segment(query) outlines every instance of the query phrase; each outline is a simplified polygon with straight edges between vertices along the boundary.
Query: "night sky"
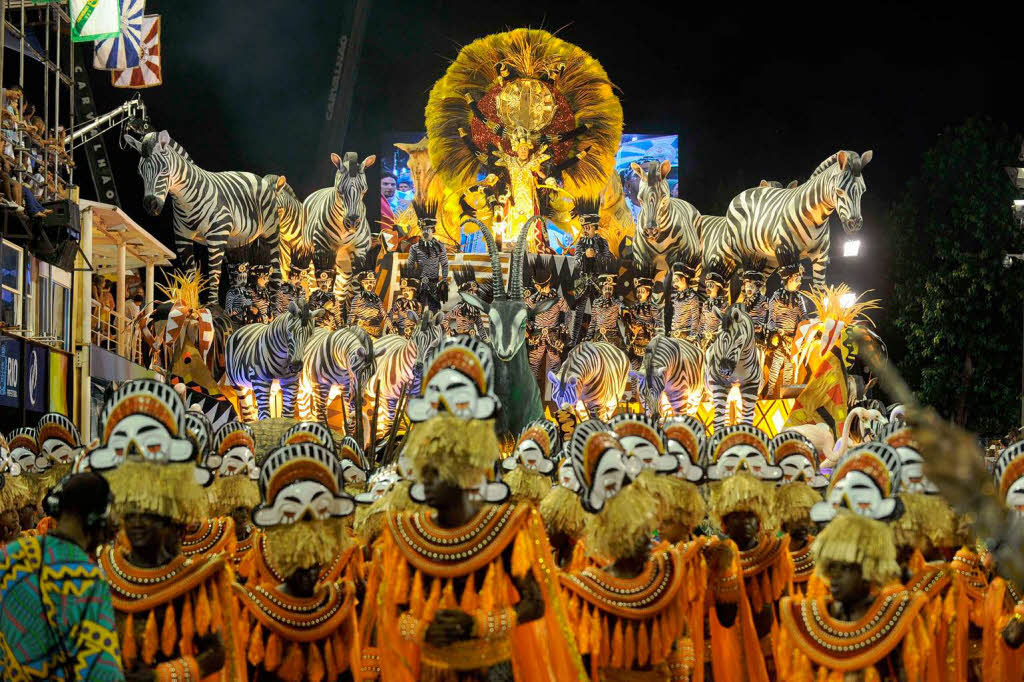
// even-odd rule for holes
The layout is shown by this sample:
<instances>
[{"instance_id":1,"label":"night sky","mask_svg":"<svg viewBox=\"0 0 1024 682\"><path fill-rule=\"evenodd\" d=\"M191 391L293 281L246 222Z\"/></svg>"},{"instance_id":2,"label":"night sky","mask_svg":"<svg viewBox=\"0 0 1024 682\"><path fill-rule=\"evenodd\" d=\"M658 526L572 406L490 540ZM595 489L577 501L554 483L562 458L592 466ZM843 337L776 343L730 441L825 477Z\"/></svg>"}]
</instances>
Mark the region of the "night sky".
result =
<instances>
[{"instance_id":1,"label":"night sky","mask_svg":"<svg viewBox=\"0 0 1024 682\"><path fill-rule=\"evenodd\" d=\"M627 132L680 134L680 194L704 213L722 215L729 197L763 179L802 180L824 159L838 149L874 150L874 159L865 172L868 191L863 200L865 251L857 263L833 261L830 279L848 280L855 289L885 289L884 262L887 209L942 128L977 113L1020 125L1018 41L1019 22L977 3L941 11L936 3L829 3L617 3L606 6L593 2L522 3L375 0L371 11L344 150L379 154L382 133L423 129L423 111L430 87L465 43L489 33L522 26L543 27L586 49L601 62L620 91ZM329 159L314 157L321 130L344 4L336 0L285 2L278 0L147 0L147 12L163 14L164 86L142 92L156 128L168 130L205 169L284 173L301 195L330 182ZM169 236L169 209L159 221L143 214L135 155L117 151L114 135L109 135L122 201L129 213L155 232ZM111 88L105 73L93 72L93 84L101 110L111 109L133 93ZM833 243L842 241L838 220L833 220ZM93 196L87 182L82 196Z\"/></svg>"}]
</instances>

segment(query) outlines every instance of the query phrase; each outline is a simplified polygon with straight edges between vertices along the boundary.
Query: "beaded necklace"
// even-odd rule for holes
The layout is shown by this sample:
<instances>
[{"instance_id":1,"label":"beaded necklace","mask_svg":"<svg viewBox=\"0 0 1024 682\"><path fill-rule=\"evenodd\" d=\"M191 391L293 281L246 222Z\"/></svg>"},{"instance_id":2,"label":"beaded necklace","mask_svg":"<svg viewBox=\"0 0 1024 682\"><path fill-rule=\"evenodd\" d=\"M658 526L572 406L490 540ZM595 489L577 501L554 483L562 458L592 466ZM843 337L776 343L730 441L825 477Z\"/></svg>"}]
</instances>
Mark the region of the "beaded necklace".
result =
<instances>
[{"instance_id":1,"label":"beaded necklace","mask_svg":"<svg viewBox=\"0 0 1024 682\"><path fill-rule=\"evenodd\" d=\"M218 556L202 557L187 557L180 554L164 566L153 568L138 567L127 560L127 548L111 546L99 556L99 563L110 585L114 609L127 612L140 612L167 602L183 594L202 582L222 568L224 564L223 558Z\"/></svg>"},{"instance_id":2,"label":"beaded necklace","mask_svg":"<svg viewBox=\"0 0 1024 682\"><path fill-rule=\"evenodd\" d=\"M226 553L234 537L234 524L233 519L218 517L202 522L194 532L183 536L181 544L181 553L186 556L191 556L195 557L207 554L218 553Z\"/></svg>"},{"instance_id":3,"label":"beaded necklace","mask_svg":"<svg viewBox=\"0 0 1024 682\"><path fill-rule=\"evenodd\" d=\"M783 601L781 611L781 623L787 634L806 656L816 664L838 671L861 670L876 663L890 654L903 639L915 618L927 601L924 595L912 593L896 585L882 590L868 611L857 621L842 621L831 616L828 610L830 600L824 597L812 598L788 598Z\"/></svg>"},{"instance_id":4,"label":"beaded necklace","mask_svg":"<svg viewBox=\"0 0 1024 682\"><path fill-rule=\"evenodd\" d=\"M564 573L559 576L564 586L583 599L604 611L624 618L641 619L650 617L671 604L681 584L680 560L674 551L663 551L651 557L640 574L630 578L616 577L594 566L589 566L576 573Z\"/></svg>"},{"instance_id":5,"label":"beaded necklace","mask_svg":"<svg viewBox=\"0 0 1024 682\"><path fill-rule=\"evenodd\" d=\"M946 568L937 566L927 566L913 576L910 581L906 584L906 589L910 592L915 593L919 592L926 595L930 599L941 595L950 583L952 578L950 573Z\"/></svg>"},{"instance_id":6,"label":"beaded necklace","mask_svg":"<svg viewBox=\"0 0 1024 682\"><path fill-rule=\"evenodd\" d=\"M389 514L388 520L396 545L402 554L416 569L438 577L464 576L481 568L496 558L515 537L527 517L529 506L508 503L500 505L486 505L464 525L449 529L438 526L434 520L434 511L399 515Z\"/></svg>"},{"instance_id":7,"label":"beaded necklace","mask_svg":"<svg viewBox=\"0 0 1024 682\"><path fill-rule=\"evenodd\" d=\"M793 580L797 583L807 583L814 572L815 568L815 564L813 556L810 550L814 537L809 536L805 545L801 549L791 550L791 555L794 565L794 573Z\"/></svg>"},{"instance_id":8,"label":"beaded necklace","mask_svg":"<svg viewBox=\"0 0 1024 682\"><path fill-rule=\"evenodd\" d=\"M333 633L351 613L354 603L354 587L350 581L340 583L329 583L320 585L312 596L307 598L296 597L285 594L275 587L261 585L247 587L234 583L233 588L243 608L260 624L288 641L309 642Z\"/></svg>"}]
</instances>

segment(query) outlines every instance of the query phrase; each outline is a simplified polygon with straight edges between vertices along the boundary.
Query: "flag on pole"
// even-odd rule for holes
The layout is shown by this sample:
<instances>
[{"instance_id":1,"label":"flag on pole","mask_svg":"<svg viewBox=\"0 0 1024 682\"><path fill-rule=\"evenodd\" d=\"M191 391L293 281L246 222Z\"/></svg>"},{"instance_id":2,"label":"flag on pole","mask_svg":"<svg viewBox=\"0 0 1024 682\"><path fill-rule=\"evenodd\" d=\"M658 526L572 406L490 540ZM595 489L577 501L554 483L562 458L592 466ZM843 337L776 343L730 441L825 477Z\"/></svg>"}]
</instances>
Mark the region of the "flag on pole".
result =
<instances>
[{"instance_id":1,"label":"flag on pole","mask_svg":"<svg viewBox=\"0 0 1024 682\"><path fill-rule=\"evenodd\" d=\"M118 0L70 0L72 41L77 42L89 42L105 38L114 37L120 33L120 9Z\"/></svg>"},{"instance_id":2,"label":"flag on pole","mask_svg":"<svg viewBox=\"0 0 1024 682\"><path fill-rule=\"evenodd\" d=\"M122 0L121 17L120 23L121 31L119 35L112 38L101 39L96 42L94 50L94 68L102 70L111 70L138 67L140 59L140 49L143 17L145 9L145 0Z\"/></svg>"},{"instance_id":3,"label":"flag on pole","mask_svg":"<svg viewBox=\"0 0 1024 682\"><path fill-rule=\"evenodd\" d=\"M113 70L111 74L113 87L139 89L162 85L162 60L160 39L161 25L161 15L147 15L143 17L138 66L131 68Z\"/></svg>"}]
</instances>

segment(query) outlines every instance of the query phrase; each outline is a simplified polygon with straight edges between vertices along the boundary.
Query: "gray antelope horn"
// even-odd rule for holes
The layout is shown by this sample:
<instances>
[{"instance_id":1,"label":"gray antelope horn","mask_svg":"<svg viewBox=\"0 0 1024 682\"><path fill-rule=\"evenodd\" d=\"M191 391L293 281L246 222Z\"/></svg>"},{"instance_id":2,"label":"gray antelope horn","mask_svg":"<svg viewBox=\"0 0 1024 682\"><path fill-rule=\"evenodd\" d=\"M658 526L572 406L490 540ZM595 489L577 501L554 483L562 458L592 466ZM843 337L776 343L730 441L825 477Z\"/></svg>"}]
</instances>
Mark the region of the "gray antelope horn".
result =
<instances>
[{"instance_id":1,"label":"gray antelope horn","mask_svg":"<svg viewBox=\"0 0 1024 682\"><path fill-rule=\"evenodd\" d=\"M476 218L471 217L467 217L462 223L460 227L464 227L467 223L472 223L478 226L484 238L491 261L492 277L492 297L494 300L505 299L507 295L502 278L500 260L491 230L486 225Z\"/></svg>"}]
</instances>

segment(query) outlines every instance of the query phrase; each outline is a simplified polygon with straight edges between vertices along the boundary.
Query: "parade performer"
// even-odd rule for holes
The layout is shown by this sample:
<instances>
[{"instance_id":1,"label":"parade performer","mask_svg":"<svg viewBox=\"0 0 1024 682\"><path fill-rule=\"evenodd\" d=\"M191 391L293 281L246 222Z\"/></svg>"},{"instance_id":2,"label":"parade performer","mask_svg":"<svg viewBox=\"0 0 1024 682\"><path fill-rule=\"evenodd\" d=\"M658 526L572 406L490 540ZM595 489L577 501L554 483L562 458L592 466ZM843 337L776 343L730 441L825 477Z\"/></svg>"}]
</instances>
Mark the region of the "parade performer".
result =
<instances>
[{"instance_id":1,"label":"parade performer","mask_svg":"<svg viewBox=\"0 0 1024 682\"><path fill-rule=\"evenodd\" d=\"M209 515L198 522L186 525L180 541L180 552L187 557L198 557L211 554L222 554L229 557L233 555L235 548L235 536L234 521L229 516ZM186 435L194 446L197 460L201 465L195 469L196 482L207 488L206 496L209 501L209 486L214 480L215 472L203 464L208 458L213 440L212 426L204 414L191 410L186 413Z\"/></svg>"},{"instance_id":2,"label":"parade performer","mask_svg":"<svg viewBox=\"0 0 1024 682\"><path fill-rule=\"evenodd\" d=\"M0 621L0 678L13 682L36 680L63 680L106 681L123 680L119 642L109 586L92 558L98 545L110 539L110 488L104 478L94 473L83 473L66 478L51 491L46 501L47 513L56 519L56 526L49 534L18 539L0 549L0 603L4 616ZM0 503L5 493L0 490Z\"/></svg>"},{"instance_id":3,"label":"parade performer","mask_svg":"<svg viewBox=\"0 0 1024 682\"><path fill-rule=\"evenodd\" d=\"M501 461L504 472L503 480L509 487L513 501L528 502L538 505L551 489L555 466L553 455L560 450L559 438L557 425L550 421L542 418L532 422L525 427L519 437L512 454Z\"/></svg>"},{"instance_id":4,"label":"parade performer","mask_svg":"<svg viewBox=\"0 0 1024 682\"><path fill-rule=\"evenodd\" d=\"M520 29L484 37L465 46L445 74L432 88L425 115L431 162L450 190L460 192L490 173L497 177L494 229L502 241L513 244L521 230L529 228L528 245L532 252L551 253L544 221L528 221L545 206L538 193L563 190L573 197L597 197L607 184L621 140L622 109L602 66L586 52L542 30Z\"/></svg>"},{"instance_id":5,"label":"parade performer","mask_svg":"<svg viewBox=\"0 0 1024 682\"><path fill-rule=\"evenodd\" d=\"M230 319L237 325L243 325L250 322L250 309L253 303L250 297L250 288L248 284L248 263L240 263L235 266L232 278L226 296L224 310Z\"/></svg>"},{"instance_id":6,"label":"parade performer","mask_svg":"<svg viewBox=\"0 0 1024 682\"><path fill-rule=\"evenodd\" d=\"M730 276L724 264L720 261L715 260L705 265L706 270L705 279L706 298L702 304L699 327L699 335L701 346L706 349L718 332L721 325L721 315L728 306L728 293L723 291Z\"/></svg>"},{"instance_id":7,"label":"parade performer","mask_svg":"<svg viewBox=\"0 0 1024 682\"><path fill-rule=\"evenodd\" d=\"M796 594L806 594L809 582L814 574L815 567L811 546L815 538L814 532L817 525L810 519L810 511L814 504L822 501L821 494L802 481L794 481L780 486L775 492L773 514L783 533L790 537L789 550L794 569L793 578L793 586Z\"/></svg>"},{"instance_id":8,"label":"parade performer","mask_svg":"<svg viewBox=\"0 0 1024 682\"><path fill-rule=\"evenodd\" d=\"M6 438L0 433L0 479L4 483L0 488L0 545L8 543L16 539L22 531L20 516L20 509L35 505L35 495L27 480L22 477L22 468L20 464L11 460Z\"/></svg>"},{"instance_id":9,"label":"parade performer","mask_svg":"<svg viewBox=\"0 0 1024 682\"><path fill-rule=\"evenodd\" d=\"M722 481L712 492L708 512L738 551L728 580L724 580L713 589L714 601L721 599L738 603L736 621L732 624L720 623L716 613L711 619L714 679L743 679L739 675L747 675L746 679L767 680L772 672L771 634L777 625L777 601L792 588L793 566L788 536L772 533L773 482L782 477L761 431L746 425L737 425L717 431L707 445L709 454L708 479ZM742 650L742 657L736 659L736 652Z\"/></svg>"},{"instance_id":10,"label":"parade performer","mask_svg":"<svg viewBox=\"0 0 1024 682\"><path fill-rule=\"evenodd\" d=\"M368 259L358 259L353 265L354 278L358 286L348 303L347 325L361 328L372 338L376 339L382 335L385 322L387 317L380 297L376 292L377 279L372 260ZM423 277L427 277L427 272L421 270Z\"/></svg>"},{"instance_id":11,"label":"parade performer","mask_svg":"<svg viewBox=\"0 0 1024 682\"><path fill-rule=\"evenodd\" d=\"M436 206L431 213L430 207L422 206L418 201L414 203L421 235L418 242L411 247L407 261L420 272L420 279L417 300L424 308L436 312L440 311L441 307L448 300L448 283L449 265L446 247L434 237L436 222Z\"/></svg>"},{"instance_id":12,"label":"parade performer","mask_svg":"<svg viewBox=\"0 0 1024 682\"><path fill-rule=\"evenodd\" d=\"M324 251L316 251L313 256L313 261L316 280L316 289L309 294L309 306L311 311L323 309L327 311L317 319L317 326L324 327L330 330L340 328L339 320L344 319L341 309L341 304L334 292L336 272L335 267L335 254Z\"/></svg>"},{"instance_id":13,"label":"parade performer","mask_svg":"<svg viewBox=\"0 0 1024 682\"><path fill-rule=\"evenodd\" d=\"M622 299L615 295L616 278L614 274L605 274L600 276L600 296L591 302L591 320L586 335L586 340L607 342L620 349L626 349L623 303Z\"/></svg>"},{"instance_id":14,"label":"parade performer","mask_svg":"<svg viewBox=\"0 0 1024 682\"><path fill-rule=\"evenodd\" d=\"M696 263L677 262L672 265L671 271L671 283L670 292L666 296L663 328L671 337L690 341L695 343L699 340L700 308L700 300L698 294L690 285L690 279L696 275Z\"/></svg>"},{"instance_id":15,"label":"parade performer","mask_svg":"<svg viewBox=\"0 0 1024 682\"><path fill-rule=\"evenodd\" d=\"M494 391L493 383L494 371L493 366L494 360L488 347L479 340L466 336L443 338L429 357L422 381L422 395L408 400L407 417L414 423L425 421L438 414L448 412L462 419L491 420L501 404Z\"/></svg>"},{"instance_id":16,"label":"parade performer","mask_svg":"<svg viewBox=\"0 0 1024 682\"><path fill-rule=\"evenodd\" d=\"M571 345L576 346L582 338L584 319L589 304L600 295L599 278L610 270L613 257L606 239L597 233L599 201L578 198L573 209L574 215L579 218L581 225L580 235L572 247L574 266L574 295L576 302L573 318L573 329Z\"/></svg>"},{"instance_id":17,"label":"parade performer","mask_svg":"<svg viewBox=\"0 0 1024 682\"><path fill-rule=\"evenodd\" d=\"M550 267L546 267L537 259L533 265L534 283L535 289L527 296L526 301L530 311L530 318L527 324L527 340L530 366L542 390L542 395L547 371L557 372L561 365L563 351L568 340L567 325L570 311L564 297L556 290L552 289L552 272Z\"/></svg>"},{"instance_id":18,"label":"parade performer","mask_svg":"<svg viewBox=\"0 0 1024 682\"><path fill-rule=\"evenodd\" d=\"M744 262L741 266L741 280L742 302L754 323L754 328L760 349L764 350L766 337L765 330L768 314L768 302L763 290L766 279L763 273L764 267L764 260Z\"/></svg>"},{"instance_id":19,"label":"parade performer","mask_svg":"<svg viewBox=\"0 0 1024 682\"><path fill-rule=\"evenodd\" d=\"M415 264L408 262L402 266L399 287L399 296L395 297L388 315L389 328L395 333L407 338L411 338L423 309L423 304L416 300L420 285L420 272Z\"/></svg>"},{"instance_id":20,"label":"parade performer","mask_svg":"<svg viewBox=\"0 0 1024 682\"><path fill-rule=\"evenodd\" d=\"M934 680L937 674L931 652L931 635L921 614L927 598L906 591L897 581L899 570L891 531L882 523L847 512L840 515L821 532L811 547L818 574L830 582L830 596L784 598L780 606L780 627L775 649L779 679L806 680L847 679L850 674L865 680Z\"/></svg>"},{"instance_id":21,"label":"parade performer","mask_svg":"<svg viewBox=\"0 0 1024 682\"><path fill-rule=\"evenodd\" d=\"M261 264L252 266L251 270L256 281L250 290L249 297L252 302L250 321L254 322L269 323L274 315L273 301L275 297L268 287L270 279L270 265Z\"/></svg>"},{"instance_id":22,"label":"parade performer","mask_svg":"<svg viewBox=\"0 0 1024 682\"><path fill-rule=\"evenodd\" d=\"M583 673L560 601L553 572L555 567L539 515L531 505L480 503L472 493L491 472L500 454L492 421L462 418L442 413L416 426L409 435L406 451L427 504L435 511L390 516L378 546L368 590L381 602L377 621L383 681L490 679L562 680L583 679Z\"/></svg>"},{"instance_id":23,"label":"parade performer","mask_svg":"<svg viewBox=\"0 0 1024 682\"><path fill-rule=\"evenodd\" d=\"M768 336L768 345L771 352L767 393L768 397L777 397L783 388L793 383L797 378L795 374L796 370L792 357L793 345L797 327L807 316L806 302L800 291L803 274L803 267L799 262L797 254L783 245L776 248L776 256L779 262L778 272L784 287L775 291L768 303L768 315L765 329Z\"/></svg>"},{"instance_id":24,"label":"parade performer","mask_svg":"<svg viewBox=\"0 0 1024 682\"><path fill-rule=\"evenodd\" d=\"M487 326L482 322L480 310L471 304L459 297L453 307L445 314L444 321L445 334L449 336L466 335L487 341ZM467 265L455 266L454 275L459 294L466 293L479 298L482 294L472 266Z\"/></svg>"},{"instance_id":25,"label":"parade performer","mask_svg":"<svg viewBox=\"0 0 1024 682\"><path fill-rule=\"evenodd\" d=\"M637 469L606 424L593 420L579 424L567 448L584 506L594 513L588 524L586 540L588 553L612 560L604 568L592 565L559 575L580 654L589 655L592 680L690 680L694 672L703 668L703 586L707 580L699 542L677 549L665 544L652 554L650 537L660 521L655 500L646 487L636 482Z\"/></svg>"},{"instance_id":26,"label":"parade performer","mask_svg":"<svg viewBox=\"0 0 1024 682\"><path fill-rule=\"evenodd\" d=\"M640 270L632 280L634 288L635 300L627 309L624 314L624 320L628 335L628 353L632 369L636 370L640 368L647 348L656 331L661 320L661 312L658 307L651 299L654 281L654 274L651 269Z\"/></svg>"},{"instance_id":27,"label":"parade performer","mask_svg":"<svg viewBox=\"0 0 1024 682\"><path fill-rule=\"evenodd\" d=\"M179 536L184 525L197 523L207 514L205 490L196 483L194 448L185 433L185 409L173 388L149 379L127 381L111 395L100 414L102 446L89 454L89 465L108 479L115 498L115 509L123 520L128 546L117 544L105 547L98 560L110 586L119 629L124 669L137 673L152 672L159 679L220 679L233 682L245 676L243 652L237 639L236 607L230 591L230 572L223 554L211 554L188 558L179 552Z\"/></svg>"},{"instance_id":28,"label":"parade performer","mask_svg":"<svg viewBox=\"0 0 1024 682\"><path fill-rule=\"evenodd\" d=\"M306 268L301 266L294 259L288 275L288 281L281 285L277 292L275 304L275 316L283 313L287 311L292 301L296 301L300 297L305 297L306 293L302 285L303 272ZM308 268L308 259L306 266Z\"/></svg>"},{"instance_id":29,"label":"parade performer","mask_svg":"<svg viewBox=\"0 0 1024 682\"><path fill-rule=\"evenodd\" d=\"M51 412L42 416L37 423L37 437L40 456L44 458L49 465L44 478L47 488L51 487L70 473L74 461L83 448L79 431L68 417L59 413Z\"/></svg>"},{"instance_id":30,"label":"parade performer","mask_svg":"<svg viewBox=\"0 0 1024 682\"><path fill-rule=\"evenodd\" d=\"M256 482L258 474L255 458L255 437L251 426L233 420L220 427L214 435L210 452L201 463L215 475L212 484L207 490L211 516L232 521L235 542L230 555L233 569L240 575L240 568L260 536L251 523L251 511L260 502L259 491ZM243 580L249 576L241 575Z\"/></svg>"},{"instance_id":31,"label":"parade performer","mask_svg":"<svg viewBox=\"0 0 1024 682\"><path fill-rule=\"evenodd\" d=\"M255 676L289 681L316 680L335 682L360 661L355 606L355 587L351 581L319 582L320 571L346 548L341 545L351 540L341 521L354 512L354 500L339 487L342 476L339 462L332 452L311 442L276 448L259 467L260 501L251 518L264 531L268 546L267 557L282 580L277 584L233 585L241 608L238 629L240 638L247 642L247 659Z\"/></svg>"},{"instance_id":32,"label":"parade performer","mask_svg":"<svg viewBox=\"0 0 1024 682\"><path fill-rule=\"evenodd\" d=\"M556 481L539 505L539 510L558 564L563 569L571 568L570 563L576 555L576 549L580 544L589 515L583 508L579 495L579 483L572 468L571 459L563 456L557 464L557 472Z\"/></svg>"}]
</instances>

